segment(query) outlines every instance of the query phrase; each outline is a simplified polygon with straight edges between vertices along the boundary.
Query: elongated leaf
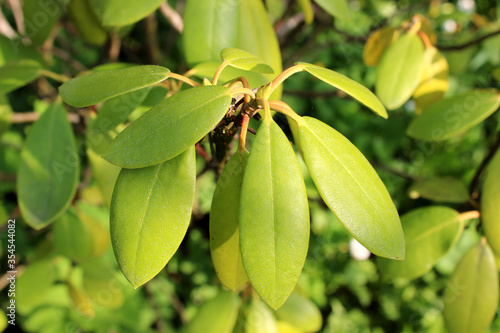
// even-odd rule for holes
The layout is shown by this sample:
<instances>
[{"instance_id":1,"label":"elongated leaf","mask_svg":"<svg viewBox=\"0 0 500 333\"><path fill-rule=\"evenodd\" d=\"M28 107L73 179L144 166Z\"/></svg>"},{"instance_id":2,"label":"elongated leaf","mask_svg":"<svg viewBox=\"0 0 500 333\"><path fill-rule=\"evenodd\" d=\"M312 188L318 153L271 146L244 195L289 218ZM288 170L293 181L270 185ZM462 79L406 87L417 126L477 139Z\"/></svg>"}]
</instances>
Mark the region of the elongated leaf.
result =
<instances>
[{"instance_id":1,"label":"elongated leaf","mask_svg":"<svg viewBox=\"0 0 500 333\"><path fill-rule=\"evenodd\" d=\"M337 18L344 20L350 20L352 16L347 3L346 0L314 0L315 2L331 15Z\"/></svg>"},{"instance_id":2,"label":"elongated leaf","mask_svg":"<svg viewBox=\"0 0 500 333\"><path fill-rule=\"evenodd\" d=\"M246 166L242 184L240 206L240 243L243 262L246 273L254 288L265 302L275 309L279 308L286 300L294 288L302 270L308 250L309 230L309 215L306 191L299 164L287 138L275 122L271 121L261 123Z\"/></svg>"},{"instance_id":3,"label":"elongated leaf","mask_svg":"<svg viewBox=\"0 0 500 333\"><path fill-rule=\"evenodd\" d=\"M424 52L424 47L422 42L417 35L408 33L400 38L389 47L382 57L377 68L375 87L377 95L385 106L390 110L396 109L404 104L412 95L420 82Z\"/></svg>"},{"instance_id":4,"label":"elongated leaf","mask_svg":"<svg viewBox=\"0 0 500 333\"><path fill-rule=\"evenodd\" d=\"M198 311L198 312L191 322L184 328L183 333L196 333L200 332L213 333L228 333L232 332L237 318L239 303L239 299L237 295L230 292L222 292L211 300L203 304Z\"/></svg>"},{"instance_id":5,"label":"elongated leaf","mask_svg":"<svg viewBox=\"0 0 500 333\"><path fill-rule=\"evenodd\" d=\"M102 26L99 20L93 11L89 3L89 0L71 0L68 5L68 13L77 30L86 42L93 45L100 46L106 42L108 35Z\"/></svg>"},{"instance_id":6,"label":"elongated leaf","mask_svg":"<svg viewBox=\"0 0 500 333\"><path fill-rule=\"evenodd\" d=\"M422 114L413 120L410 124L407 130L407 134L414 138L424 140L440 141L455 136L481 122L495 111L500 105L500 94L495 90L476 90L447 98L437 102L424 110Z\"/></svg>"},{"instance_id":7,"label":"elongated leaf","mask_svg":"<svg viewBox=\"0 0 500 333\"><path fill-rule=\"evenodd\" d=\"M486 242L482 242L469 251L459 264L447 284L444 296L444 319L449 332L457 333L482 332L486 330L490 325L495 315L498 306L499 298L499 288L498 273L495 264L495 258L490 248Z\"/></svg>"},{"instance_id":8,"label":"elongated leaf","mask_svg":"<svg viewBox=\"0 0 500 333\"><path fill-rule=\"evenodd\" d=\"M384 274L393 278L403 278L412 279L420 276L431 270L438 260L446 254L456 243L461 234L463 228L463 224L459 217L459 213L449 207L435 206L417 209L404 215L401 220L405 237L406 247L406 256L404 261L396 261L379 258L379 267Z\"/></svg>"},{"instance_id":9,"label":"elongated leaf","mask_svg":"<svg viewBox=\"0 0 500 333\"><path fill-rule=\"evenodd\" d=\"M305 63L297 63L297 65L303 66L305 70L314 76L331 85L345 92L372 110L377 114L385 118L388 118L387 112L382 104L372 92L362 85L353 80L352 80L341 74L323 67Z\"/></svg>"},{"instance_id":10,"label":"elongated leaf","mask_svg":"<svg viewBox=\"0 0 500 333\"><path fill-rule=\"evenodd\" d=\"M17 183L17 190L20 209L27 223L34 228L38 229L42 228L60 216L69 205L75 193L78 182L80 161L78 155L74 136L65 111L61 104L57 103L52 105L36 122L30 130L21 154L22 159L19 168Z\"/></svg>"},{"instance_id":11,"label":"elongated leaf","mask_svg":"<svg viewBox=\"0 0 500 333\"><path fill-rule=\"evenodd\" d=\"M60 1L22 1L22 9L25 31L26 29L25 35L30 39L32 44L36 47L41 46L49 36L55 24L63 13L64 7L63 9L64 2Z\"/></svg>"},{"instance_id":12,"label":"elongated leaf","mask_svg":"<svg viewBox=\"0 0 500 333\"><path fill-rule=\"evenodd\" d=\"M248 280L242 263L239 239L239 214L240 196L243 174L244 169L248 158L248 152L244 150L243 154L235 153L228 162L220 176L213 196L210 214L210 246L212 259L215 271L222 284L228 288L234 290L243 286Z\"/></svg>"},{"instance_id":13,"label":"elongated leaf","mask_svg":"<svg viewBox=\"0 0 500 333\"><path fill-rule=\"evenodd\" d=\"M138 168L156 165L174 157L203 138L208 132L214 128L227 112L231 102L231 93L229 89L221 86L200 86L180 92L158 104L130 125L115 138L109 148L104 158L114 164L126 168Z\"/></svg>"},{"instance_id":14,"label":"elongated leaf","mask_svg":"<svg viewBox=\"0 0 500 333\"><path fill-rule=\"evenodd\" d=\"M322 315L317 306L308 299L294 292L290 295L289 299L285 302L281 308L276 311L276 315L278 319L291 323L292 326L304 332L317 332L321 329L323 322Z\"/></svg>"},{"instance_id":15,"label":"elongated leaf","mask_svg":"<svg viewBox=\"0 0 500 333\"><path fill-rule=\"evenodd\" d=\"M89 0L94 11L104 26L122 26L134 23L144 18L157 9L164 0L148 0L134 1L108 0Z\"/></svg>"},{"instance_id":16,"label":"elongated leaf","mask_svg":"<svg viewBox=\"0 0 500 333\"><path fill-rule=\"evenodd\" d=\"M83 107L90 106L119 95L153 85L162 81L168 78L170 71L166 68L159 66L146 65L148 66L136 66L127 68L93 72L89 74L69 80L59 87L60 94L64 101L70 105L77 107Z\"/></svg>"},{"instance_id":17,"label":"elongated leaf","mask_svg":"<svg viewBox=\"0 0 500 333\"><path fill-rule=\"evenodd\" d=\"M467 201L469 197L468 191L464 183L452 177L437 177L413 184L410 189L409 196L414 199L421 197L432 200L442 202L462 203Z\"/></svg>"},{"instance_id":18,"label":"elongated leaf","mask_svg":"<svg viewBox=\"0 0 500 333\"><path fill-rule=\"evenodd\" d=\"M74 209L69 209L55 222L53 226L54 246L59 253L75 261L82 261L91 257L93 253L94 249L93 237L90 231L81 220Z\"/></svg>"},{"instance_id":19,"label":"elongated leaf","mask_svg":"<svg viewBox=\"0 0 500 333\"><path fill-rule=\"evenodd\" d=\"M19 60L21 61L11 62L0 68L0 94L5 94L23 86L29 83L39 77L41 68L39 63L34 61L28 60Z\"/></svg>"},{"instance_id":20,"label":"elongated leaf","mask_svg":"<svg viewBox=\"0 0 500 333\"><path fill-rule=\"evenodd\" d=\"M488 166L482 189L481 205L482 225L483 223L484 232L489 244L498 257L500 254L500 152L498 150Z\"/></svg>"},{"instance_id":21,"label":"elongated leaf","mask_svg":"<svg viewBox=\"0 0 500 333\"><path fill-rule=\"evenodd\" d=\"M382 56L387 49L392 43L396 41L399 36L399 32L396 28L390 27L384 27L373 32L369 37L364 47L363 52L363 57L364 63L368 66L376 66L379 62Z\"/></svg>"},{"instance_id":22,"label":"elongated leaf","mask_svg":"<svg viewBox=\"0 0 500 333\"><path fill-rule=\"evenodd\" d=\"M306 24L310 24L313 22L314 18L314 14L312 6L311 0L298 0L298 2L304 14L304 19Z\"/></svg>"},{"instance_id":23,"label":"elongated leaf","mask_svg":"<svg viewBox=\"0 0 500 333\"><path fill-rule=\"evenodd\" d=\"M323 200L352 235L356 239L371 252L379 256L400 260L404 259L405 247L404 236L397 211L387 190L375 171L360 151L343 136L332 128L314 118L304 117L299 123L299 139L305 161L312 178Z\"/></svg>"},{"instance_id":24,"label":"elongated leaf","mask_svg":"<svg viewBox=\"0 0 500 333\"><path fill-rule=\"evenodd\" d=\"M244 70L257 72L262 73L274 73L273 69L268 65L264 63L257 57L248 52L239 49L233 48L226 48L221 51L221 60L228 62L230 66Z\"/></svg>"},{"instance_id":25,"label":"elongated leaf","mask_svg":"<svg viewBox=\"0 0 500 333\"><path fill-rule=\"evenodd\" d=\"M116 258L122 271L131 284L136 288L153 278L167 263L177 250L185 234L190 221L191 213L194 201L195 183L195 158L194 147L190 147L187 151L168 161L152 167L137 169L122 169L116 182L112 200L110 222L112 243Z\"/></svg>"}]
</instances>

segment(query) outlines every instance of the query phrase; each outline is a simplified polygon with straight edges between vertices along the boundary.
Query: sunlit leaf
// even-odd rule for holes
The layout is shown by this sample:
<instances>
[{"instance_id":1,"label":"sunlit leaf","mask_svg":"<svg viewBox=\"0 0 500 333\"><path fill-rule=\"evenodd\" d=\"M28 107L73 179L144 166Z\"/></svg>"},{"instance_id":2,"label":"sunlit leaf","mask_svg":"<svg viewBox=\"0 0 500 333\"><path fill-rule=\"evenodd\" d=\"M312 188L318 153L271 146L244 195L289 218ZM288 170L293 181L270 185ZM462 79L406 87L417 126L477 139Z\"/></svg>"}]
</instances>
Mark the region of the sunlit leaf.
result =
<instances>
[{"instance_id":1,"label":"sunlit leaf","mask_svg":"<svg viewBox=\"0 0 500 333\"><path fill-rule=\"evenodd\" d=\"M377 68L375 87L376 93L382 102L388 109L392 110L401 106L412 96L420 81L423 66L424 46L420 38L414 34L408 33L401 37L388 48L381 58Z\"/></svg>"},{"instance_id":2,"label":"sunlit leaf","mask_svg":"<svg viewBox=\"0 0 500 333\"><path fill-rule=\"evenodd\" d=\"M275 309L279 308L286 300L294 288L300 275L307 254L309 235L309 215L306 191L299 164L288 140L275 121L264 121L259 128L246 166L242 184L240 206L240 243L244 268L252 285L264 301Z\"/></svg>"},{"instance_id":3,"label":"sunlit leaf","mask_svg":"<svg viewBox=\"0 0 500 333\"><path fill-rule=\"evenodd\" d=\"M34 61L28 60L20 60L15 62L11 62L8 64L0 68L0 94L5 94L23 86L29 83L39 77L41 68L39 63Z\"/></svg>"},{"instance_id":4,"label":"sunlit leaf","mask_svg":"<svg viewBox=\"0 0 500 333\"><path fill-rule=\"evenodd\" d=\"M251 302L249 308L245 311L244 328L239 332L243 331L246 333L278 333L276 322L276 320L270 308L263 302L259 298Z\"/></svg>"},{"instance_id":5,"label":"sunlit leaf","mask_svg":"<svg viewBox=\"0 0 500 333\"><path fill-rule=\"evenodd\" d=\"M382 117L387 118L387 113L384 107L377 97L372 92L362 85L351 79L341 74L326 68L306 63L296 63L300 66L303 66L305 70L314 76L327 83L345 92L369 108Z\"/></svg>"},{"instance_id":6,"label":"sunlit leaf","mask_svg":"<svg viewBox=\"0 0 500 333\"><path fill-rule=\"evenodd\" d=\"M371 252L379 256L400 260L404 259L405 246L404 237L397 211L386 188L375 171L360 151L343 136L332 128L314 118L304 117L299 123L299 139L305 161L312 178L323 200L352 235L356 239Z\"/></svg>"},{"instance_id":7,"label":"sunlit leaf","mask_svg":"<svg viewBox=\"0 0 500 333\"><path fill-rule=\"evenodd\" d=\"M476 90L440 100L423 111L423 113L412 121L407 130L407 134L411 137L423 140L441 141L459 134L479 123L493 113L500 105L500 94L495 90Z\"/></svg>"},{"instance_id":8,"label":"sunlit leaf","mask_svg":"<svg viewBox=\"0 0 500 333\"><path fill-rule=\"evenodd\" d=\"M110 221L112 245L118 262L125 276L135 288L152 279L167 263L177 250L185 234L190 221L194 201L195 183L195 159L194 146L174 158L156 166L138 169L122 169L116 182L112 200Z\"/></svg>"},{"instance_id":9,"label":"sunlit leaf","mask_svg":"<svg viewBox=\"0 0 500 333\"><path fill-rule=\"evenodd\" d=\"M17 183L17 191L20 209L27 223L32 227L38 229L42 228L60 216L69 205L75 193L78 183L80 162L72 129L64 109L61 104L57 103L50 106L48 110L39 118L30 130L21 154L22 160L19 167Z\"/></svg>"},{"instance_id":10,"label":"sunlit leaf","mask_svg":"<svg viewBox=\"0 0 500 333\"><path fill-rule=\"evenodd\" d=\"M409 196L414 199L421 197L434 201L458 203L466 202L469 198L468 190L463 182L451 177L436 177L412 185L409 192Z\"/></svg>"},{"instance_id":11,"label":"sunlit leaf","mask_svg":"<svg viewBox=\"0 0 500 333\"><path fill-rule=\"evenodd\" d=\"M307 332L317 332L321 329L323 322L322 314L316 305L306 298L294 292L290 295L289 299L285 302L281 308L276 311L277 318L292 324L292 326L300 331Z\"/></svg>"},{"instance_id":12,"label":"sunlit leaf","mask_svg":"<svg viewBox=\"0 0 500 333\"><path fill-rule=\"evenodd\" d=\"M227 163L219 178L213 197L210 212L210 243L211 255L215 271L222 284L228 288L234 290L243 286L248 280L242 264L239 237L239 214L240 196L243 173L248 157L248 152L245 150L241 155L237 151Z\"/></svg>"},{"instance_id":13,"label":"sunlit leaf","mask_svg":"<svg viewBox=\"0 0 500 333\"><path fill-rule=\"evenodd\" d=\"M77 107L83 107L93 105L116 96L156 84L168 78L170 72L167 68L159 66L148 65L146 66L136 66L127 68L104 71L98 71L69 80L59 87L60 94L64 101L70 105Z\"/></svg>"},{"instance_id":14,"label":"sunlit leaf","mask_svg":"<svg viewBox=\"0 0 500 333\"><path fill-rule=\"evenodd\" d=\"M71 0L67 7L69 15L76 28L84 40L88 43L93 45L100 46L104 44L108 38L108 35L102 26L90 5L88 0Z\"/></svg>"},{"instance_id":15,"label":"sunlit leaf","mask_svg":"<svg viewBox=\"0 0 500 333\"><path fill-rule=\"evenodd\" d=\"M399 30L393 27L388 26L377 30L372 33L369 37L364 47L363 52L363 57L364 63L368 66L375 66L379 63L380 59L384 53L391 44L396 41L399 36Z\"/></svg>"},{"instance_id":16,"label":"sunlit leaf","mask_svg":"<svg viewBox=\"0 0 500 333\"><path fill-rule=\"evenodd\" d=\"M108 0L89 0L94 11L104 26L122 26L134 23L144 18L157 9L164 0L148 0L134 1Z\"/></svg>"},{"instance_id":17,"label":"sunlit leaf","mask_svg":"<svg viewBox=\"0 0 500 333\"><path fill-rule=\"evenodd\" d=\"M498 273L496 268L494 256L490 248L486 242L482 242L469 251L458 265L455 271L447 283L444 296L444 320L449 332L458 333L481 332L485 331L490 325L495 315L498 306L499 298L499 288Z\"/></svg>"},{"instance_id":18,"label":"sunlit leaf","mask_svg":"<svg viewBox=\"0 0 500 333\"><path fill-rule=\"evenodd\" d=\"M351 12L346 1L347 0L314 0L318 5L322 7L325 11L336 18L343 20L350 20L352 17Z\"/></svg>"},{"instance_id":19,"label":"sunlit leaf","mask_svg":"<svg viewBox=\"0 0 500 333\"><path fill-rule=\"evenodd\" d=\"M262 62L259 58L248 52L239 49L233 48L226 48L221 51L221 60L228 62L230 66L244 70L257 72L262 73L274 73L273 69L268 65Z\"/></svg>"},{"instance_id":20,"label":"sunlit leaf","mask_svg":"<svg viewBox=\"0 0 500 333\"><path fill-rule=\"evenodd\" d=\"M230 292L222 292L213 299L203 304L199 309L196 315L193 319L182 331L184 333L197 333L201 332L212 333L231 333L236 322L239 305L239 299L237 295Z\"/></svg>"},{"instance_id":21,"label":"sunlit leaf","mask_svg":"<svg viewBox=\"0 0 500 333\"><path fill-rule=\"evenodd\" d=\"M200 140L214 128L227 112L231 102L231 93L228 88L220 86L200 86L180 92L158 104L130 125L115 138L104 156L105 159L116 165L126 168L137 168L151 166L173 158Z\"/></svg>"},{"instance_id":22,"label":"sunlit leaf","mask_svg":"<svg viewBox=\"0 0 500 333\"><path fill-rule=\"evenodd\" d=\"M481 204L481 215L484 232L489 244L498 257L500 254L500 152L498 150L488 166L482 189Z\"/></svg>"},{"instance_id":23,"label":"sunlit leaf","mask_svg":"<svg viewBox=\"0 0 500 333\"><path fill-rule=\"evenodd\" d=\"M387 276L394 278L403 278L412 279L420 276L431 270L438 260L446 254L456 243L461 234L463 228L463 224L459 217L459 213L449 207L435 206L431 206L414 210L402 216L401 221L405 237L406 247L406 256L404 261L396 261L379 258L378 264L382 272Z\"/></svg>"},{"instance_id":24,"label":"sunlit leaf","mask_svg":"<svg viewBox=\"0 0 500 333\"><path fill-rule=\"evenodd\" d=\"M314 14L312 6L311 0L298 0L298 2L304 14L304 20L306 24L310 24L313 22L314 18Z\"/></svg>"}]
</instances>

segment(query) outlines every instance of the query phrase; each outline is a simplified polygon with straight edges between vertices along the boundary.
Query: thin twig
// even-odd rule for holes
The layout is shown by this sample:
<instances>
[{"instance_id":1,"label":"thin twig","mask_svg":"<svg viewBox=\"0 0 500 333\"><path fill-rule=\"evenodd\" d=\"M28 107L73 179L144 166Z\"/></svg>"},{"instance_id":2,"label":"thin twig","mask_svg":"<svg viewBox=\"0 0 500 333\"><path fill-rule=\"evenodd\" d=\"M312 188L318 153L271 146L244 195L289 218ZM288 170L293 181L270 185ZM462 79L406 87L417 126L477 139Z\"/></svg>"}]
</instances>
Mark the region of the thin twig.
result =
<instances>
[{"instance_id":1,"label":"thin twig","mask_svg":"<svg viewBox=\"0 0 500 333\"><path fill-rule=\"evenodd\" d=\"M500 131L493 145L490 149L488 153L479 166L475 173L472 181L471 182L470 188L471 198L476 199L478 196L477 189L481 176L484 172L489 163L494 156L497 151L500 147Z\"/></svg>"},{"instance_id":2,"label":"thin twig","mask_svg":"<svg viewBox=\"0 0 500 333\"><path fill-rule=\"evenodd\" d=\"M7 37L7 38L12 39L16 38L18 36L14 29L11 26L4 16L2 11L0 9L0 34L2 34Z\"/></svg>"},{"instance_id":3,"label":"thin twig","mask_svg":"<svg viewBox=\"0 0 500 333\"><path fill-rule=\"evenodd\" d=\"M480 212L476 210L472 211L470 211L461 213L459 214L458 219L461 221L471 220L472 219L476 219L480 217Z\"/></svg>"},{"instance_id":4,"label":"thin twig","mask_svg":"<svg viewBox=\"0 0 500 333\"><path fill-rule=\"evenodd\" d=\"M121 39L119 35L115 33L111 33L110 36L109 56L110 63L111 62L116 62L119 56L121 47Z\"/></svg>"},{"instance_id":5,"label":"thin twig","mask_svg":"<svg viewBox=\"0 0 500 333\"><path fill-rule=\"evenodd\" d=\"M36 112L17 112L12 114L11 122L15 124L27 123L31 123L36 121L40 117L40 113ZM70 123L79 123L80 119L78 115L73 113L68 113L67 116Z\"/></svg>"},{"instance_id":6,"label":"thin twig","mask_svg":"<svg viewBox=\"0 0 500 333\"><path fill-rule=\"evenodd\" d=\"M180 14L169 5L167 1L166 1L162 3L160 7L160 11L163 15L169 22L174 29L181 34L182 34L183 30L183 20Z\"/></svg>"},{"instance_id":7,"label":"thin twig","mask_svg":"<svg viewBox=\"0 0 500 333\"><path fill-rule=\"evenodd\" d=\"M8 2L12 10L14 17L15 23L16 21L17 30L21 35L25 35L24 17L20 0L8 0Z\"/></svg>"},{"instance_id":8,"label":"thin twig","mask_svg":"<svg viewBox=\"0 0 500 333\"><path fill-rule=\"evenodd\" d=\"M437 45L438 50L446 51L457 50L461 50L479 43L489 38L500 34L500 30L499 30L492 32L462 44L456 45L444 46L446 45Z\"/></svg>"}]
</instances>

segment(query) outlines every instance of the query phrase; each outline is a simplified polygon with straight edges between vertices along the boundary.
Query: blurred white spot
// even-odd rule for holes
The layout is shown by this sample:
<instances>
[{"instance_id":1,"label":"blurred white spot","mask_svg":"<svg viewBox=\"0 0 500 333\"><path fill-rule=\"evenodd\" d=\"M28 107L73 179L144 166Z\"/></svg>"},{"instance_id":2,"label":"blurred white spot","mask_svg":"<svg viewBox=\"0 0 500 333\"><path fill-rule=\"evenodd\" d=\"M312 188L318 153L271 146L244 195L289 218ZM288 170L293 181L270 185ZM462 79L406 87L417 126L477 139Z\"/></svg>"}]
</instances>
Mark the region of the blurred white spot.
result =
<instances>
[{"instance_id":1,"label":"blurred white spot","mask_svg":"<svg viewBox=\"0 0 500 333\"><path fill-rule=\"evenodd\" d=\"M443 28L446 32L453 33L457 30L458 26L456 21L452 19L447 19L443 24Z\"/></svg>"},{"instance_id":2,"label":"blurred white spot","mask_svg":"<svg viewBox=\"0 0 500 333\"><path fill-rule=\"evenodd\" d=\"M356 260L365 260L369 258L371 254L372 253L368 250L355 239L354 238L350 240L349 245L351 256Z\"/></svg>"},{"instance_id":3,"label":"blurred white spot","mask_svg":"<svg viewBox=\"0 0 500 333\"><path fill-rule=\"evenodd\" d=\"M457 4L459 10L466 13L470 13L474 11L475 9L475 1L473 0L459 0Z\"/></svg>"}]
</instances>

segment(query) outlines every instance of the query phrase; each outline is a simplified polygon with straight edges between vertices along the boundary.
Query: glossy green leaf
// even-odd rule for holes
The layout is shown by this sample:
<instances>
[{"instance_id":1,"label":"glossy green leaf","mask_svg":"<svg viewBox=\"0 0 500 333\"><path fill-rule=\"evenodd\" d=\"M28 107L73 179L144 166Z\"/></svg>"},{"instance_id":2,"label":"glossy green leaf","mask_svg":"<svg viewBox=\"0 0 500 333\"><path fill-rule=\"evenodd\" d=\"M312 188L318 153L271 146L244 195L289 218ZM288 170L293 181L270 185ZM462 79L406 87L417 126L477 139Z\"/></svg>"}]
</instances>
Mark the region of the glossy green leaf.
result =
<instances>
[{"instance_id":1,"label":"glossy green leaf","mask_svg":"<svg viewBox=\"0 0 500 333\"><path fill-rule=\"evenodd\" d=\"M242 263L239 239L239 216L240 194L244 169L248 158L248 152L245 150L243 154L235 153L229 160L219 178L213 197L210 212L210 245L212 261L217 275L222 284L228 288L234 290L241 288L248 280Z\"/></svg>"},{"instance_id":2,"label":"glossy green leaf","mask_svg":"<svg viewBox=\"0 0 500 333\"><path fill-rule=\"evenodd\" d=\"M34 61L28 60L21 60L9 63L0 68L0 94L5 94L26 85L40 76L40 70L41 68L39 63Z\"/></svg>"},{"instance_id":3,"label":"glossy green leaf","mask_svg":"<svg viewBox=\"0 0 500 333\"><path fill-rule=\"evenodd\" d=\"M64 12L64 1L21 1L22 6L23 20L25 31L25 35L30 39L33 46L37 47L42 45L49 36L56 23Z\"/></svg>"},{"instance_id":4,"label":"glossy green leaf","mask_svg":"<svg viewBox=\"0 0 500 333\"><path fill-rule=\"evenodd\" d=\"M273 121L268 122L264 121L259 128L246 166L242 184L240 206L240 243L243 262L246 273L254 288L265 302L275 309L279 308L286 300L294 288L302 270L308 250L309 230L309 215L306 191L300 168L294 152L288 140L277 124Z\"/></svg>"},{"instance_id":5,"label":"glossy green leaf","mask_svg":"<svg viewBox=\"0 0 500 333\"><path fill-rule=\"evenodd\" d=\"M158 104L130 125L115 138L109 148L104 158L114 164L126 168L137 168L150 166L161 163L174 157L203 138L208 132L214 128L227 112L231 102L231 93L229 89L221 86L200 86L180 92Z\"/></svg>"},{"instance_id":6,"label":"glossy green leaf","mask_svg":"<svg viewBox=\"0 0 500 333\"><path fill-rule=\"evenodd\" d=\"M64 109L60 103L52 105L36 122L30 130L21 154L22 159L19 168L17 183L17 193L21 212L27 223L34 228L38 229L42 228L60 216L69 205L75 193L78 183L80 161L77 152L76 144L72 129Z\"/></svg>"},{"instance_id":7,"label":"glossy green leaf","mask_svg":"<svg viewBox=\"0 0 500 333\"><path fill-rule=\"evenodd\" d=\"M414 34L408 33L389 46L389 47L383 55L377 67L375 87L376 93L382 102L388 109L392 110L401 106L410 98L420 82L423 61L424 59L424 45L420 38Z\"/></svg>"},{"instance_id":8,"label":"glossy green leaf","mask_svg":"<svg viewBox=\"0 0 500 333\"><path fill-rule=\"evenodd\" d=\"M93 45L100 46L104 44L108 38L108 34L102 26L90 5L88 0L71 0L68 6L68 13L76 28L84 40L88 43Z\"/></svg>"},{"instance_id":9,"label":"glossy green leaf","mask_svg":"<svg viewBox=\"0 0 500 333\"><path fill-rule=\"evenodd\" d=\"M94 246L92 234L79 217L74 209L68 209L54 224L52 230L53 231L54 245L57 252L75 261L82 261L91 257L94 250Z\"/></svg>"},{"instance_id":10,"label":"glossy green leaf","mask_svg":"<svg viewBox=\"0 0 500 333\"><path fill-rule=\"evenodd\" d=\"M351 234L355 238L370 251L376 255L393 259L403 260L405 251L404 237L398 213L387 190L377 174L370 164L359 150L343 136L332 128L318 120L308 117L303 117L299 123L299 139L305 161L312 178L321 196L325 202Z\"/></svg>"},{"instance_id":11,"label":"glossy green leaf","mask_svg":"<svg viewBox=\"0 0 500 333\"><path fill-rule=\"evenodd\" d=\"M128 68L108 70L109 71L98 71L69 80L59 87L60 94L64 101L70 105L77 107L84 107L93 105L116 96L156 84L168 78L170 72L167 68L159 66L148 65L146 66L136 66Z\"/></svg>"},{"instance_id":12,"label":"glossy green leaf","mask_svg":"<svg viewBox=\"0 0 500 333\"><path fill-rule=\"evenodd\" d=\"M6 96L1 94L0 95L0 136L10 128L13 112L10 104Z\"/></svg>"},{"instance_id":13,"label":"glossy green leaf","mask_svg":"<svg viewBox=\"0 0 500 333\"><path fill-rule=\"evenodd\" d=\"M297 63L297 65L303 66L305 70L314 76L327 83L345 92L372 110L377 114L385 118L388 118L387 112L382 104L376 96L367 88L353 80L341 74L326 68L306 63Z\"/></svg>"},{"instance_id":14,"label":"glossy green leaf","mask_svg":"<svg viewBox=\"0 0 500 333\"><path fill-rule=\"evenodd\" d=\"M496 268L494 255L486 242L482 242L469 251L458 265L455 271L448 282L445 290L444 299L444 312L443 314L446 326L450 332L456 333L483 332L489 327L494 317L498 306L499 298L499 288L498 273Z\"/></svg>"},{"instance_id":15,"label":"glossy green leaf","mask_svg":"<svg viewBox=\"0 0 500 333\"><path fill-rule=\"evenodd\" d=\"M475 90L469 92L443 99L423 110L422 114L413 120L410 124L407 130L407 134L415 139L438 141L444 140L457 135L479 123L493 113L500 105L500 94L495 90Z\"/></svg>"},{"instance_id":16,"label":"glossy green leaf","mask_svg":"<svg viewBox=\"0 0 500 333\"><path fill-rule=\"evenodd\" d=\"M441 202L461 203L466 202L469 198L468 190L464 183L461 181L451 177L437 177L413 184L410 189L409 194L410 198L416 199L420 197L431 200Z\"/></svg>"},{"instance_id":17,"label":"glossy green leaf","mask_svg":"<svg viewBox=\"0 0 500 333\"><path fill-rule=\"evenodd\" d=\"M498 257L500 254L500 152L498 150L488 166L482 189L481 204L481 215L484 232L489 244Z\"/></svg>"},{"instance_id":18,"label":"glossy green leaf","mask_svg":"<svg viewBox=\"0 0 500 333\"><path fill-rule=\"evenodd\" d=\"M317 306L308 299L296 293L292 293L287 301L283 305L281 308L276 311L277 318L292 324L292 326L303 332L317 332L321 329L323 322L322 314Z\"/></svg>"},{"instance_id":19,"label":"glossy green leaf","mask_svg":"<svg viewBox=\"0 0 500 333\"><path fill-rule=\"evenodd\" d=\"M195 158L194 147L190 147L187 151L168 161L152 167L137 169L122 169L116 182L112 200L110 222L112 244L117 260L122 271L131 284L136 288L148 281L160 272L177 250L185 234L190 221L194 201L195 185Z\"/></svg>"},{"instance_id":20,"label":"glossy green leaf","mask_svg":"<svg viewBox=\"0 0 500 333\"><path fill-rule=\"evenodd\" d=\"M104 26L122 26L131 24L137 22L156 10L164 0L148 0L134 1L108 0L90 0L90 3L94 11Z\"/></svg>"},{"instance_id":21,"label":"glossy green leaf","mask_svg":"<svg viewBox=\"0 0 500 333\"><path fill-rule=\"evenodd\" d=\"M313 22L314 18L314 14L312 6L311 0L298 0L298 2L304 14L304 20L306 24L310 24Z\"/></svg>"},{"instance_id":22,"label":"glossy green leaf","mask_svg":"<svg viewBox=\"0 0 500 333\"><path fill-rule=\"evenodd\" d=\"M344 20L350 20L352 16L346 0L313 0L328 13L336 18Z\"/></svg>"},{"instance_id":23,"label":"glossy green leaf","mask_svg":"<svg viewBox=\"0 0 500 333\"><path fill-rule=\"evenodd\" d=\"M259 58L248 52L239 49L233 48L226 48L221 51L221 60L228 62L229 66L249 71L272 74L274 71L271 67L263 62Z\"/></svg>"},{"instance_id":24,"label":"glossy green leaf","mask_svg":"<svg viewBox=\"0 0 500 333\"><path fill-rule=\"evenodd\" d=\"M259 299L252 301L249 307L245 312L245 316L243 328L236 332L255 333L278 333L277 327L276 320L270 308L263 302Z\"/></svg>"},{"instance_id":25,"label":"glossy green leaf","mask_svg":"<svg viewBox=\"0 0 500 333\"><path fill-rule=\"evenodd\" d=\"M405 237L406 247L406 256L404 261L396 261L379 258L379 267L384 274L392 278L403 278L412 279L420 276L431 270L438 260L442 257L455 245L459 238L463 229L463 224L459 217L459 213L450 208L441 206L431 206L414 210L402 216L401 221Z\"/></svg>"},{"instance_id":26,"label":"glossy green leaf","mask_svg":"<svg viewBox=\"0 0 500 333\"><path fill-rule=\"evenodd\" d=\"M212 333L229 333L233 331L233 328L236 323L239 305L239 298L237 295L230 292L221 292L213 299L203 304L199 309L196 315L193 319L182 331L184 333L197 333L201 332Z\"/></svg>"}]
</instances>

